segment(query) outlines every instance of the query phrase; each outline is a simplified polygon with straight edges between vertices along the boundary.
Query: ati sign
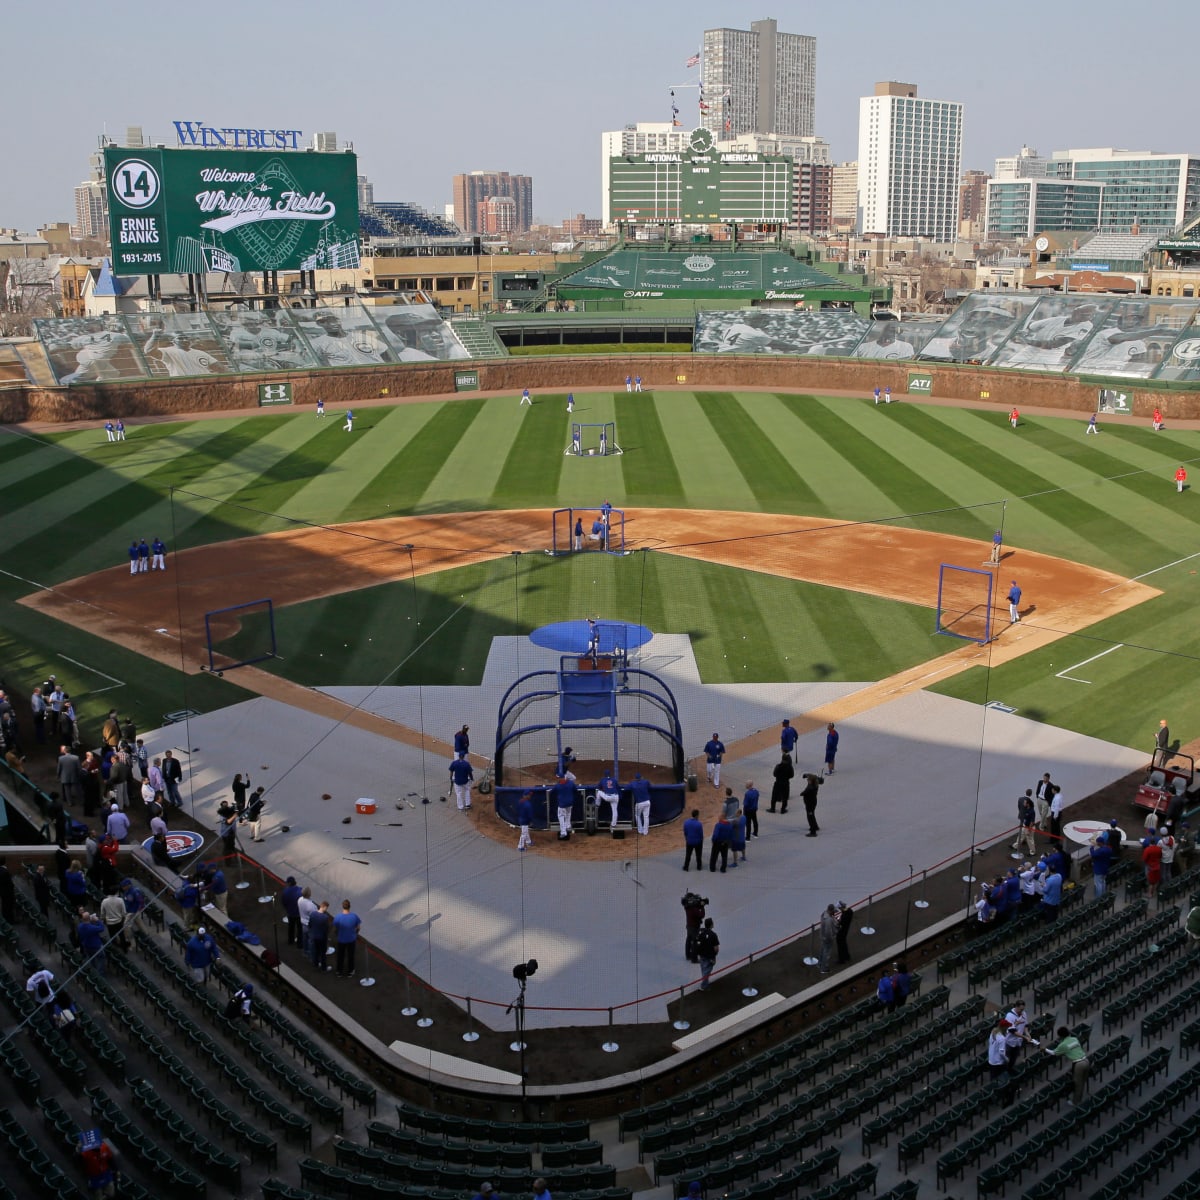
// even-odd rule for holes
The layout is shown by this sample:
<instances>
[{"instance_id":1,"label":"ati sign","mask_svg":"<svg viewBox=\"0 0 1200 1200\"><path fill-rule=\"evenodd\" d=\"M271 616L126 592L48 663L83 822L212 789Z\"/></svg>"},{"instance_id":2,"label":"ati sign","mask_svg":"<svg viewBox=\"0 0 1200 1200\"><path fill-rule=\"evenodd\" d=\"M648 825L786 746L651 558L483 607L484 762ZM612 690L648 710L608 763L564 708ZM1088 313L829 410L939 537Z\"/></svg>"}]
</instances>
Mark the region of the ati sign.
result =
<instances>
[{"instance_id":1,"label":"ati sign","mask_svg":"<svg viewBox=\"0 0 1200 1200\"><path fill-rule=\"evenodd\" d=\"M479 390L480 386L479 375L477 371L457 371L455 374L455 390L458 392Z\"/></svg>"},{"instance_id":2,"label":"ati sign","mask_svg":"<svg viewBox=\"0 0 1200 1200\"><path fill-rule=\"evenodd\" d=\"M292 383L278 383L276 384L260 384L258 388L259 406L284 405L291 405L293 401Z\"/></svg>"},{"instance_id":3,"label":"ati sign","mask_svg":"<svg viewBox=\"0 0 1200 1200\"><path fill-rule=\"evenodd\" d=\"M931 375L922 373L908 373L907 390L908 394L931 395L933 378Z\"/></svg>"}]
</instances>

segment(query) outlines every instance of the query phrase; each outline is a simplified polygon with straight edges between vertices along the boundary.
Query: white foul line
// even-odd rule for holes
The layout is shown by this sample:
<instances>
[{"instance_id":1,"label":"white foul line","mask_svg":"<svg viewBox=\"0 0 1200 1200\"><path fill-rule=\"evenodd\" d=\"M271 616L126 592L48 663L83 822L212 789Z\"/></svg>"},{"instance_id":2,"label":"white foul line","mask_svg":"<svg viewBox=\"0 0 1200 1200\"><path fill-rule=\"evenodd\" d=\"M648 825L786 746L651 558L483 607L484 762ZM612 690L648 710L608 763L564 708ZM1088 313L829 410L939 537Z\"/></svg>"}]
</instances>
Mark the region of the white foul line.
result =
<instances>
[{"instance_id":1,"label":"white foul line","mask_svg":"<svg viewBox=\"0 0 1200 1200\"><path fill-rule=\"evenodd\" d=\"M1128 580L1124 580L1117 584L1102 590L1101 595L1127 583L1141 580L1159 572L1195 558L1200 557L1200 552L1181 558L1142 574L1135 576Z\"/></svg>"},{"instance_id":2,"label":"white foul line","mask_svg":"<svg viewBox=\"0 0 1200 1200\"><path fill-rule=\"evenodd\" d=\"M99 689L92 690L91 693L81 693L84 694L99 694L119 686L125 686L125 681L122 681L106 673L65 655L60 654L58 657L68 662L92 673L111 680L112 682L111 686Z\"/></svg>"},{"instance_id":3,"label":"white foul line","mask_svg":"<svg viewBox=\"0 0 1200 1200\"><path fill-rule=\"evenodd\" d=\"M1055 677L1066 679L1070 681L1089 684L1093 681L1077 678L1067 673L1103 657L1122 647L1124 643L1119 643L1094 656L1072 665L1062 671L1057 673Z\"/></svg>"}]
</instances>

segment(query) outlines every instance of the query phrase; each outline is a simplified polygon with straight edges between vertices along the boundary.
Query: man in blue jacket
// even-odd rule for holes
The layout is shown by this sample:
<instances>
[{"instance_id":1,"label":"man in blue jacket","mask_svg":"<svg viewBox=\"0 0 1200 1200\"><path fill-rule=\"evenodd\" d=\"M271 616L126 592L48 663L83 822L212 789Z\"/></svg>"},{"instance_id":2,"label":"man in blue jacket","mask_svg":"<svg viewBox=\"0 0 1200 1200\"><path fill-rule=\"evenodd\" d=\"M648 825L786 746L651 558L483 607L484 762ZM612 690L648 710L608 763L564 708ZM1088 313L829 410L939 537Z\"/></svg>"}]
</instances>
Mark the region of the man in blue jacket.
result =
<instances>
[{"instance_id":1,"label":"man in blue jacket","mask_svg":"<svg viewBox=\"0 0 1200 1200\"><path fill-rule=\"evenodd\" d=\"M474 777L473 768L465 754L459 754L450 764L449 768L458 811L467 811L471 810L471 784Z\"/></svg>"},{"instance_id":2,"label":"man in blue jacket","mask_svg":"<svg viewBox=\"0 0 1200 1200\"><path fill-rule=\"evenodd\" d=\"M711 738L704 746L704 752L706 759L706 773L708 781L717 789L720 785L720 772L722 760L726 750L724 743L720 740L718 733L714 732Z\"/></svg>"},{"instance_id":3,"label":"man in blue jacket","mask_svg":"<svg viewBox=\"0 0 1200 1200\"><path fill-rule=\"evenodd\" d=\"M728 854L732 839L732 826L722 812L712 830L709 866L711 871L716 872L718 858L721 863L720 872L725 873L727 868Z\"/></svg>"},{"instance_id":4,"label":"man in blue jacket","mask_svg":"<svg viewBox=\"0 0 1200 1200\"><path fill-rule=\"evenodd\" d=\"M287 919L288 929L288 946L297 945L302 947L301 925L299 911L299 900L304 890L297 884L294 876L288 876L285 882L285 886L280 895L280 901Z\"/></svg>"}]
</instances>

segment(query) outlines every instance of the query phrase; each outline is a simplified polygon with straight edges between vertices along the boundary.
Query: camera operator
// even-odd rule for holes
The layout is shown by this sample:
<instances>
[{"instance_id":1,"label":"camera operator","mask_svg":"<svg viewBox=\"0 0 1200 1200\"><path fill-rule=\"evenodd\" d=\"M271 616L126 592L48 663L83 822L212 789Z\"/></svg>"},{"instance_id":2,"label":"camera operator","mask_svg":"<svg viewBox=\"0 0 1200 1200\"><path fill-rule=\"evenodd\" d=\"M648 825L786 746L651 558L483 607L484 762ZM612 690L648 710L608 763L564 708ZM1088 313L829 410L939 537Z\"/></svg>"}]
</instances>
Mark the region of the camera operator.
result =
<instances>
[{"instance_id":1,"label":"camera operator","mask_svg":"<svg viewBox=\"0 0 1200 1200\"><path fill-rule=\"evenodd\" d=\"M685 957L689 962L698 963L699 959L696 944L696 939L702 926L709 900L689 890L682 898L681 903L685 911Z\"/></svg>"}]
</instances>

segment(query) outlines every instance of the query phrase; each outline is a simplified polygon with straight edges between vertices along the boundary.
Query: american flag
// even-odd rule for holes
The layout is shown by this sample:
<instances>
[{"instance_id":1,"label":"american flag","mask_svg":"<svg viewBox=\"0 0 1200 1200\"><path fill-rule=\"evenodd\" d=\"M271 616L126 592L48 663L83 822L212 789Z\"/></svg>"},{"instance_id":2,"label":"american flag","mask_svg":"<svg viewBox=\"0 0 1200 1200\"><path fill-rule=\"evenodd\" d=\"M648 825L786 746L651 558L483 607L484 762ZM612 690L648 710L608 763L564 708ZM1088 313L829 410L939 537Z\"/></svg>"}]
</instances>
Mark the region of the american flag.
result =
<instances>
[{"instance_id":1,"label":"american flag","mask_svg":"<svg viewBox=\"0 0 1200 1200\"><path fill-rule=\"evenodd\" d=\"M699 53L696 53L689 57L686 62L686 68L690 69L700 65L701 57Z\"/></svg>"}]
</instances>

